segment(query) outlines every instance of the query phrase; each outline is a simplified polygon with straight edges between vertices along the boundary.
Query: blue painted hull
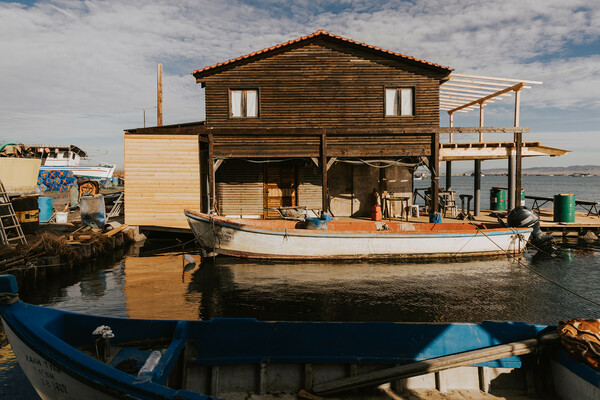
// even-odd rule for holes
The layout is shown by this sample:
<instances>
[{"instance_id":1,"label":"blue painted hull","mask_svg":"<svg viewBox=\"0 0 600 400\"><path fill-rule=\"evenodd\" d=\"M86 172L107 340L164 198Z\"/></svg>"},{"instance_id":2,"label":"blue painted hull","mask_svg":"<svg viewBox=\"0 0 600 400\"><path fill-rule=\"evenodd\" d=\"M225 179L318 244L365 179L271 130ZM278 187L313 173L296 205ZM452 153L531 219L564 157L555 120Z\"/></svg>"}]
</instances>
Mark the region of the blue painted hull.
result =
<instances>
[{"instance_id":1,"label":"blue painted hull","mask_svg":"<svg viewBox=\"0 0 600 400\"><path fill-rule=\"evenodd\" d=\"M18 301L10 305L0 305L0 315L17 358L42 399L88 398L92 392L98 399L128 398L141 399L204 399L234 392L252 393L293 392L347 376L348 371L365 372L533 338L549 327L518 322L485 322L478 324L361 322L261 322L251 319L215 319L208 321L181 321L139 320L83 315L30 305ZM599 392L600 378L598 372L565 356L560 350L551 350L549 359L572 375L588 390ZM539 368L536 355L506 357L469 366L473 371L511 371L527 368ZM101 361L92 332L101 325L109 325L115 336L110 340L112 350L106 362ZM163 353L156 367L149 373L139 375L139 369L154 349ZM0 276L0 292L14 292L9 281L12 277ZM567 393L581 393L570 387ZM562 397L584 399L599 397Z\"/></svg>"}]
</instances>

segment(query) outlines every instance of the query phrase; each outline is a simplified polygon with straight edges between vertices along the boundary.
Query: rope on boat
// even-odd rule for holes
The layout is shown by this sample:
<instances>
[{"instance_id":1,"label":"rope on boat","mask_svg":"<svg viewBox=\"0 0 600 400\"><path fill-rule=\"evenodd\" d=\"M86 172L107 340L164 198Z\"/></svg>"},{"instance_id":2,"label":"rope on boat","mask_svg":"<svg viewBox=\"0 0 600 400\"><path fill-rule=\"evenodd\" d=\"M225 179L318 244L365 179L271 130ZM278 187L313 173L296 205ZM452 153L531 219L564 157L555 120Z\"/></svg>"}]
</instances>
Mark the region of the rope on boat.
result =
<instances>
[{"instance_id":1,"label":"rope on boat","mask_svg":"<svg viewBox=\"0 0 600 400\"><path fill-rule=\"evenodd\" d=\"M193 239L183 243L178 243L178 244L165 247L153 250L146 253L144 253L140 254L141 257L146 256L153 255L163 251L166 250L174 248L182 247L192 242L196 241L196 238Z\"/></svg>"},{"instance_id":2,"label":"rope on boat","mask_svg":"<svg viewBox=\"0 0 600 400\"><path fill-rule=\"evenodd\" d=\"M19 296L15 293L4 292L0 293L0 306L7 306L15 303L19 300Z\"/></svg>"}]
</instances>

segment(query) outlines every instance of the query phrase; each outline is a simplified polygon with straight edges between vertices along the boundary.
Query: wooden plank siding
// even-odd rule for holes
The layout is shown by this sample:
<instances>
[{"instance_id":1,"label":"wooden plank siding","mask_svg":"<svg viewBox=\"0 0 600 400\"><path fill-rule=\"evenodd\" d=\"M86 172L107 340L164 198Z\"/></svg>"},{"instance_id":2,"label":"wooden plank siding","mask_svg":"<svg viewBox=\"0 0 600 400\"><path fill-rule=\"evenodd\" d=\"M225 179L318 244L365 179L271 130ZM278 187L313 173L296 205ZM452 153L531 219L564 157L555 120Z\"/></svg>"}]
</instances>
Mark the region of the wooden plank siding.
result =
<instances>
[{"instance_id":1,"label":"wooden plank siding","mask_svg":"<svg viewBox=\"0 0 600 400\"><path fill-rule=\"evenodd\" d=\"M359 49L323 40L317 40L280 52L271 53L265 57L251 60L247 63L198 79L205 86L206 128L350 128L439 127L439 81L444 76L440 72L407 62L394 60ZM411 87L415 89L415 99L414 116L400 116L386 117L384 107L386 87ZM259 93L259 118L233 118L229 116L229 93L230 89L257 89Z\"/></svg>"},{"instance_id":2,"label":"wooden plank siding","mask_svg":"<svg viewBox=\"0 0 600 400\"><path fill-rule=\"evenodd\" d=\"M126 134L124 140L125 190L125 223L129 225L177 228L189 228L183 213L183 208L198 209L200 204L198 135L158 135Z\"/></svg>"},{"instance_id":3,"label":"wooden plank siding","mask_svg":"<svg viewBox=\"0 0 600 400\"><path fill-rule=\"evenodd\" d=\"M320 136L231 136L224 134L214 135L215 157L318 157L320 153ZM327 135L327 157L373 157L390 156L394 157L405 156L430 156L431 142L431 136L405 135L348 136L341 135L331 136Z\"/></svg>"}]
</instances>

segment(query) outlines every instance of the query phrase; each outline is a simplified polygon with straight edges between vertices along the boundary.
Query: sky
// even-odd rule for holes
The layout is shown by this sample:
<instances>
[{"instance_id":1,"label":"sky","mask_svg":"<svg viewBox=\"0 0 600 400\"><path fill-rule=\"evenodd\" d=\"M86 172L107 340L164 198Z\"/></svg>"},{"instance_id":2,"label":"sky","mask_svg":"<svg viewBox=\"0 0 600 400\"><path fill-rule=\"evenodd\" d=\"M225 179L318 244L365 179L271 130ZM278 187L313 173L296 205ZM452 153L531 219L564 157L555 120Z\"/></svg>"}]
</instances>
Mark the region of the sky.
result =
<instances>
[{"instance_id":1,"label":"sky","mask_svg":"<svg viewBox=\"0 0 600 400\"><path fill-rule=\"evenodd\" d=\"M163 123L169 124L204 120L204 92L190 72L323 29L331 33L453 68L460 73L544 81L543 85L524 91L521 97L521 125L532 129L523 139L572 151L561 158L537 157L524 160L524 167L600 164L600 1L511 0L493 1L426 0L404 1L347 0L329 1L222 0L216 1L194 0L155 1L149 0L40 1L0 2L0 142L79 144L99 161L123 164L123 130L143 126L142 108L146 108L146 125L153 126L156 122L156 88L157 63L163 63ZM511 98L486 106L485 124L491 126L512 126L514 105ZM455 116L454 126L477 126L478 111ZM485 161L482 169L503 166L505 162ZM452 170L472 169L471 163L456 163ZM443 111L440 116L441 126L448 126L448 115ZM485 140L506 140L500 135L488 134Z\"/></svg>"}]
</instances>

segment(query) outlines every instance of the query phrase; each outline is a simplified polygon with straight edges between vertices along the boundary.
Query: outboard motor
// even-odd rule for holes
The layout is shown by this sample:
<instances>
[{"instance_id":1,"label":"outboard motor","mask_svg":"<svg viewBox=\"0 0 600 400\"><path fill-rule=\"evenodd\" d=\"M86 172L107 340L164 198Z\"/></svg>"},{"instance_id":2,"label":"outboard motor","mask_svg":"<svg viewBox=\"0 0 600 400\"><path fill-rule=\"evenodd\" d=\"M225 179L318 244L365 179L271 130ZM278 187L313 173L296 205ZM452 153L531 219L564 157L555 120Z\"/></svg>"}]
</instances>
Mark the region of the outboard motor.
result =
<instances>
[{"instance_id":1,"label":"outboard motor","mask_svg":"<svg viewBox=\"0 0 600 400\"><path fill-rule=\"evenodd\" d=\"M544 250L551 252L555 250L552 240L552 236L541 231L539 220L540 220L539 216L531 210L525 207L518 207L509 212L507 219L508 225L511 227L528 227L533 229L530 239L531 243L538 248Z\"/></svg>"}]
</instances>

